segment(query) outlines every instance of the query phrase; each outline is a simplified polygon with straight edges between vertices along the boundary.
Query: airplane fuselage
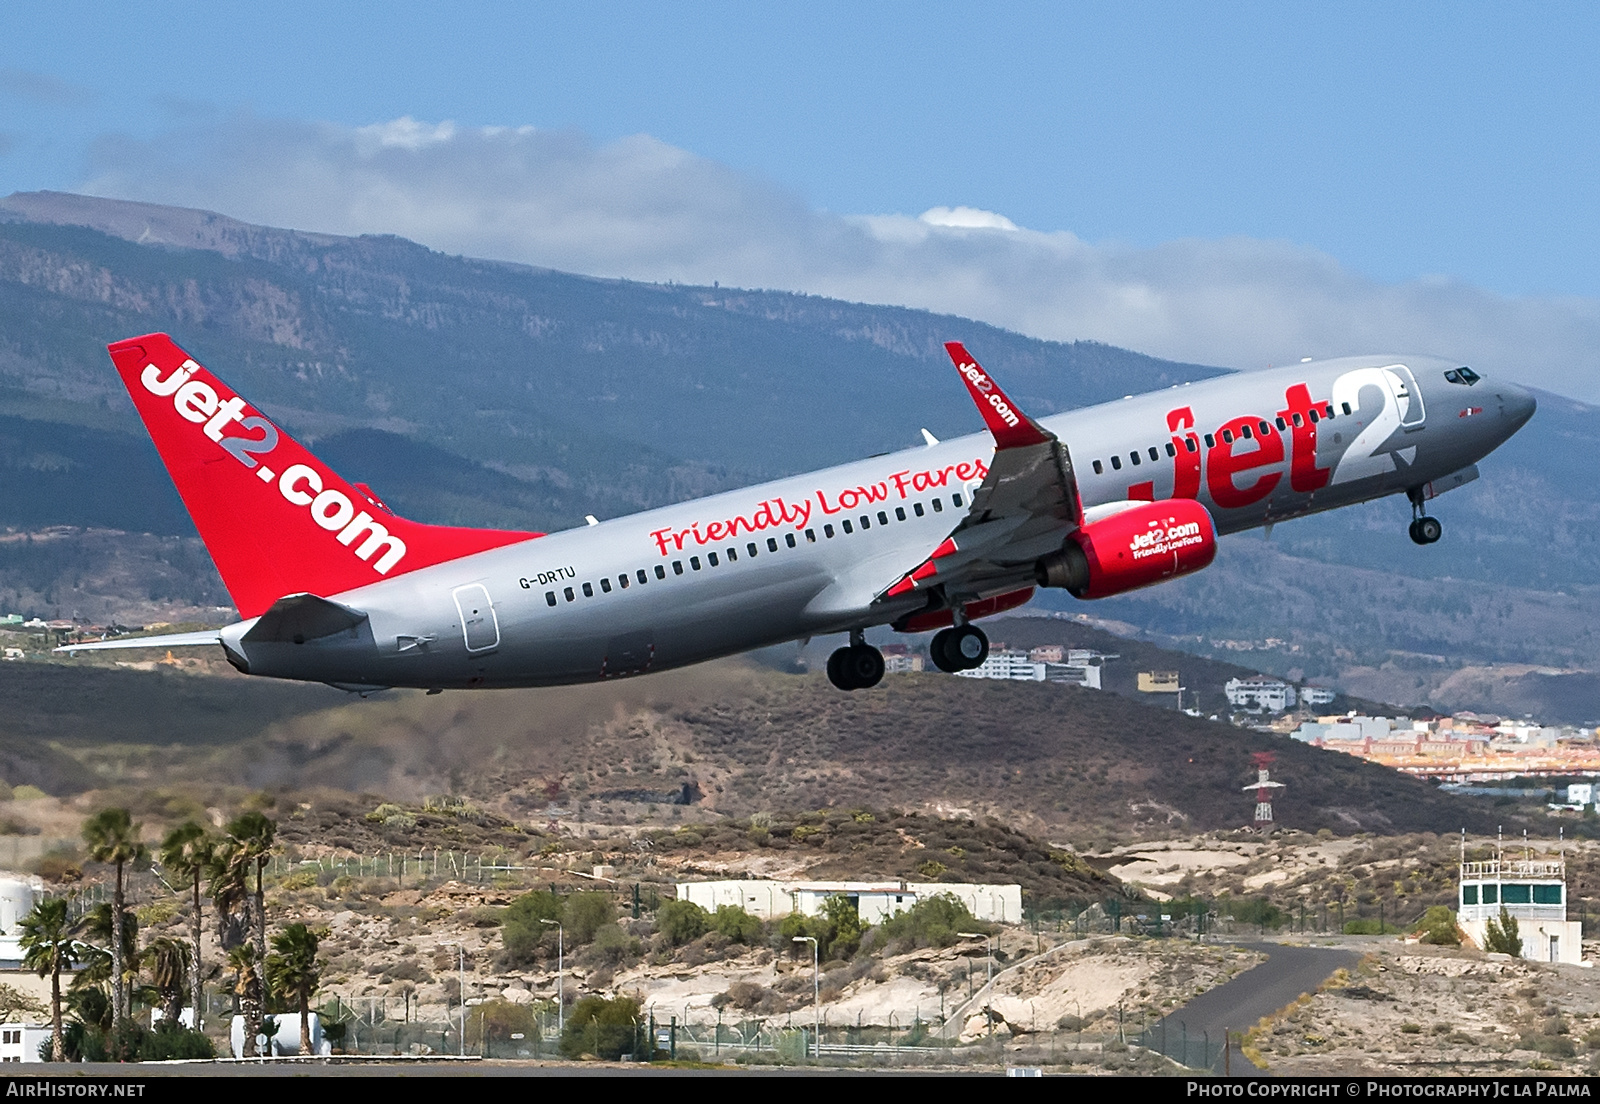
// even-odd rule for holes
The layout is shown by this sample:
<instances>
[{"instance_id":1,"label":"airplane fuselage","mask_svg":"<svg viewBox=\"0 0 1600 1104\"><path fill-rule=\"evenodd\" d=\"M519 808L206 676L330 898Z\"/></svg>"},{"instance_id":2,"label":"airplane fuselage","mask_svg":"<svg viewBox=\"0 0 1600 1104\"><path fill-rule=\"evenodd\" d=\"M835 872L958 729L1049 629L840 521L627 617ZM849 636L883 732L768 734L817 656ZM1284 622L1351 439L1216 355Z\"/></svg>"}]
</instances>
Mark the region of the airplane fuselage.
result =
<instances>
[{"instance_id":1,"label":"airplane fuselage","mask_svg":"<svg viewBox=\"0 0 1600 1104\"><path fill-rule=\"evenodd\" d=\"M249 673L362 687L507 687L578 683L672 668L799 638L894 623L929 607L929 592L883 595L910 567L928 558L965 514L995 455L995 439L979 433L515 543L329 596L366 612L361 625L303 642L245 642L254 618L222 630L229 659ZM1218 533L1230 533L1401 492L1427 498L1476 477L1474 464L1521 427L1533 411L1533 399L1522 389L1467 373L1473 383L1447 380L1457 363L1426 357L1361 357L1221 377L1037 420L1066 445L1086 513L1132 499L1194 498L1211 512ZM987 580L982 591L937 597L948 604L983 599L1033 586L1032 564L1019 564L1014 577Z\"/></svg>"}]
</instances>

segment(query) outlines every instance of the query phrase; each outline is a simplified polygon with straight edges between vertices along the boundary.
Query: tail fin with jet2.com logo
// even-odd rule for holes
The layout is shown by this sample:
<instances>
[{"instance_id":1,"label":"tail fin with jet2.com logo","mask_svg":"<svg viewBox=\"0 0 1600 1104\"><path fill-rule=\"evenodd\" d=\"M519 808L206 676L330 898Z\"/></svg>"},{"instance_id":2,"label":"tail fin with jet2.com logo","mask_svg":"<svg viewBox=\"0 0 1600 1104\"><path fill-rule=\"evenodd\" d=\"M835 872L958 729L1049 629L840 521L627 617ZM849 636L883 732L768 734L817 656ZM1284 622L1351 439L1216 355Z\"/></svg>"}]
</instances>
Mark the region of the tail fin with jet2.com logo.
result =
<instances>
[{"instance_id":1,"label":"tail fin with jet2.com logo","mask_svg":"<svg viewBox=\"0 0 1600 1104\"><path fill-rule=\"evenodd\" d=\"M109 353L242 618L260 616L281 596L304 593L326 597L432 565L541 536L537 533L424 525L395 516L361 484L348 483L191 358L165 334L156 333L110 344Z\"/></svg>"}]
</instances>

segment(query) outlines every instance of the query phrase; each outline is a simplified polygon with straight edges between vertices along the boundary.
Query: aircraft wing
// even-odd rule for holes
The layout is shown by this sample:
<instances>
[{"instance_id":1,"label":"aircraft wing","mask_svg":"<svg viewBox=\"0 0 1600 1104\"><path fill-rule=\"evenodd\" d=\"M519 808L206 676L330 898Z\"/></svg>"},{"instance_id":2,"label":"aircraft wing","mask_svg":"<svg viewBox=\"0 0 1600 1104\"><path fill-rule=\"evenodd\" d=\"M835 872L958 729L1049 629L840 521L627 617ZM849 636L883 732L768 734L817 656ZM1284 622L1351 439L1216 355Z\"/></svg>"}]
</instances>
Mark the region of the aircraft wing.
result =
<instances>
[{"instance_id":1,"label":"aircraft wing","mask_svg":"<svg viewBox=\"0 0 1600 1104\"><path fill-rule=\"evenodd\" d=\"M1083 523L1082 507L1068 449L1058 438L1023 413L958 341L945 345L997 445L987 476L973 494L968 513L929 558L884 592L885 598L942 585L951 606L1031 583L1037 558L1060 549L1064 538Z\"/></svg>"}]
</instances>

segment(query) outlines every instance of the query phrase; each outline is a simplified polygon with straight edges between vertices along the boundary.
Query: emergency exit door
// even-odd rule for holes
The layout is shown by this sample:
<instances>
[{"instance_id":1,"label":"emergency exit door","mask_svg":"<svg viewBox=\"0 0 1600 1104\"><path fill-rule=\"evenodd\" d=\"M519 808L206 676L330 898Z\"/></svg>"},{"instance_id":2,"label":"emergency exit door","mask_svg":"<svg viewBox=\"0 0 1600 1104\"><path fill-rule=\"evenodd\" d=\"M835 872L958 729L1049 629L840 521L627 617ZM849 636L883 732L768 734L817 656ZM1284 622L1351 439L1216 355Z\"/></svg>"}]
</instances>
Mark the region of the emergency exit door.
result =
<instances>
[{"instance_id":1,"label":"emergency exit door","mask_svg":"<svg viewBox=\"0 0 1600 1104\"><path fill-rule=\"evenodd\" d=\"M487 588L480 584L470 584L456 588L452 594L460 616L466 650L470 653L483 653L498 647L500 640L497 618Z\"/></svg>"}]
</instances>

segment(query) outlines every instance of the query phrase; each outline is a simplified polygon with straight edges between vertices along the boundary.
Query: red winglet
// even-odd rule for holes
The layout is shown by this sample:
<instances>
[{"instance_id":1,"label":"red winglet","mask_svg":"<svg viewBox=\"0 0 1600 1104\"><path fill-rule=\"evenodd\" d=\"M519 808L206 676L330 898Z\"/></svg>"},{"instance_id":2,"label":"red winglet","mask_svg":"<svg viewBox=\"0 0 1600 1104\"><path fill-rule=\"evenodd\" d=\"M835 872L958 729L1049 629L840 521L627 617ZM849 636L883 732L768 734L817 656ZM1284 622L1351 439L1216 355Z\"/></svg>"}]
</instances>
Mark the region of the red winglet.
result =
<instances>
[{"instance_id":1,"label":"red winglet","mask_svg":"<svg viewBox=\"0 0 1600 1104\"><path fill-rule=\"evenodd\" d=\"M1017 448L1045 443L1052 438L1020 410L970 355L960 342L948 342L945 346L986 424L1000 449Z\"/></svg>"},{"instance_id":2,"label":"red winglet","mask_svg":"<svg viewBox=\"0 0 1600 1104\"><path fill-rule=\"evenodd\" d=\"M110 355L242 618L256 617L285 595L307 592L326 597L424 567L537 537L538 533L425 525L394 516L361 485L349 484L190 357L165 334L152 334L111 344Z\"/></svg>"}]
</instances>

